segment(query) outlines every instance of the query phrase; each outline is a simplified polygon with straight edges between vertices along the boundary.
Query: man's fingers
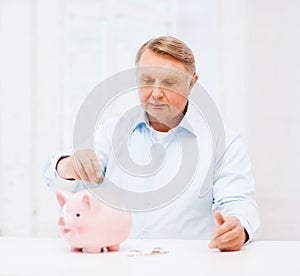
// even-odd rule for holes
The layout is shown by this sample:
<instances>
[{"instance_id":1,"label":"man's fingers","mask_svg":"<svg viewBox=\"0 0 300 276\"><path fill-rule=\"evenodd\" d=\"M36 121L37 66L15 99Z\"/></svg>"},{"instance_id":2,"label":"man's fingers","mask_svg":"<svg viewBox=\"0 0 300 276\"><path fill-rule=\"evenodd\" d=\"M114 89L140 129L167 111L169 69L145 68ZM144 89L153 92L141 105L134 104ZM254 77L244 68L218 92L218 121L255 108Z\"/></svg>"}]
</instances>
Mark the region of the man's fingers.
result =
<instances>
[{"instance_id":1,"label":"man's fingers","mask_svg":"<svg viewBox=\"0 0 300 276\"><path fill-rule=\"evenodd\" d=\"M240 242L239 239L234 239L223 243L219 243L215 241L214 240L209 243L209 248L214 249L212 248L216 248L220 250L221 251L233 251L240 250L243 244L243 243Z\"/></svg>"},{"instance_id":2,"label":"man's fingers","mask_svg":"<svg viewBox=\"0 0 300 276\"><path fill-rule=\"evenodd\" d=\"M216 228L216 229L213 236L214 239L233 229L233 228L237 226L238 222L238 219L234 217L229 217L225 220L224 220L223 224Z\"/></svg>"},{"instance_id":3,"label":"man's fingers","mask_svg":"<svg viewBox=\"0 0 300 276\"><path fill-rule=\"evenodd\" d=\"M83 150L75 152L73 155L63 158L57 163L56 168L57 171L60 176L66 179L72 179L83 180L89 182L96 182L100 183L103 181L103 177L102 172L97 156L94 151L90 150Z\"/></svg>"},{"instance_id":4,"label":"man's fingers","mask_svg":"<svg viewBox=\"0 0 300 276\"><path fill-rule=\"evenodd\" d=\"M91 163L93 170L93 181L97 183L102 183L103 179L102 170L100 165L99 162L98 158L95 152L93 151L88 151L88 156L91 162Z\"/></svg>"},{"instance_id":5,"label":"man's fingers","mask_svg":"<svg viewBox=\"0 0 300 276\"><path fill-rule=\"evenodd\" d=\"M92 160L91 160L95 173L95 182L98 183L102 183L103 179L102 170L97 157Z\"/></svg>"},{"instance_id":6,"label":"man's fingers","mask_svg":"<svg viewBox=\"0 0 300 276\"><path fill-rule=\"evenodd\" d=\"M87 156L82 156L80 161L87 175L90 182L95 182L96 180L96 172L94 168L93 161Z\"/></svg>"},{"instance_id":7,"label":"man's fingers","mask_svg":"<svg viewBox=\"0 0 300 276\"><path fill-rule=\"evenodd\" d=\"M244 244L245 238L245 231L238 218L234 216L229 216L231 217L226 217L224 223L217 227L214 233L212 241L209 244L209 248L217 248L222 251L226 251L239 250L242 246Z\"/></svg>"},{"instance_id":8,"label":"man's fingers","mask_svg":"<svg viewBox=\"0 0 300 276\"><path fill-rule=\"evenodd\" d=\"M243 245L243 238L241 238L241 235L237 234L235 230L232 230L231 233L227 233L216 239L213 239L209 244L209 248L217 248L222 251L232 251L239 250Z\"/></svg>"},{"instance_id":9,"label":"man's fingers","mask_svg":"<svg viewBox=\"0 0 300 276\"><path fill-rule=\"evenodd\" d=\"M73 165L75 173L81 177L79 178L86 181L90 181L88 176L83 166L80 161L81 160L79 160L75 158L74 159L74 165Z\"/></svg>"},{"instance_id":10,"label":"man's fingers","mask_svg":"<svg viewBox=\"0 0 300 276\"><path fill-rule=\"evenodd\" d=\"M240 229L237 227L235 227L230 230L221 235L220 235L215 238L214 239L215 242L219 244L225 244L232 241L233 240L239 237L240 233Z\"/></svg>"},{"instance_id":11,"label":"man's fingers","mask_svg":"<svg viewBox=\"0 0 300 276\"><path fill-rule=\"evenodd\" d=\"M224 217L223 216L220 211L216 210L218 211L215 211L214 216L215 216L215 220L217 224L217 226L218 226L222 225L225 221Z\"/></svg>"},{"instance_id":12,"label":"man's fingers","mask_svg":"<svg viewBox=\"0 0 300 276\"><path fill-rule=\"evenodd\" d=\"M77 172L75 168L74 167L73 172L75 175L74 179L75 178L77 180L81 180L81 178L79 174Z\"/></svg>"},{"instance_id":13,"label":"man's fingers","mask_svg":"<svg viewBox=\"0 0 300 276\"><path fill-rule=\"evenodd\" d=\"M79 175L79 179L82 179L89 182L95 182L100 183L103 181L103 177L101 168L99 163L98 158L94 151L90 150L82 150L84 151L79 151L74 154L73 157L74 166L74 170L77 175Z\"/></svg>"}]
</instances>

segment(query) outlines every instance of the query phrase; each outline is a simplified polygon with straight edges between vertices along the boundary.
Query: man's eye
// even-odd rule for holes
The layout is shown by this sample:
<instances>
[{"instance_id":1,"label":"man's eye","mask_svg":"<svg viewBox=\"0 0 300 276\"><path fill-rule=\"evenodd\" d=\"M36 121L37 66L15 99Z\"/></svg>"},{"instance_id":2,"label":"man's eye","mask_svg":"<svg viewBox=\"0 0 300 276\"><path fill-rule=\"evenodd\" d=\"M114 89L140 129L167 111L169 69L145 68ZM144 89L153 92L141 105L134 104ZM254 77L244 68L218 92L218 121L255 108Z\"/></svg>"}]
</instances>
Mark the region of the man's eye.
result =
<instances>
[{"instance_id":1,"label":"man's eye","mask_svg":"<svg viewBox=\"0 0 300 276\"><path fill-rule=\"evenodd\" d=\"M143 83L147 84L151 84L155 82L154 81L153 79L143 79Z\"/></svg>"},{"instance_id":2,"label":"man's eye","mask_svg":"<svg viewBox=\"0 0 300 276\"><path fill-rule=\"evenodd\" d=\"M168 86L171 86L175 84L173 81L166 80L165 82L164 80L164 84Z\"/></svg>"}]
</instances>

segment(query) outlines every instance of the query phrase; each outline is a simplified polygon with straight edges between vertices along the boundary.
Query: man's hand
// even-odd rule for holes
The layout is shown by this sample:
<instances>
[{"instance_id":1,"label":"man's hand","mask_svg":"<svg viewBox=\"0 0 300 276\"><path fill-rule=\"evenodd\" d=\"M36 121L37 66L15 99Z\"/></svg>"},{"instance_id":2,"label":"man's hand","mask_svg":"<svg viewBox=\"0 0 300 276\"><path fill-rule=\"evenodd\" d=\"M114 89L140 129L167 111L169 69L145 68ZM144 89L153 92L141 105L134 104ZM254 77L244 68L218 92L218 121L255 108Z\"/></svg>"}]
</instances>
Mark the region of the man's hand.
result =
<instances>
[{"instance_id":1,"label":"man's hand","mask_svg":"<svg viewBox=\"0 0 300 276\"><path fill-rule=\"evenodd\" d=\"M223 217L220 211L216 211L214 214L217 226L214 233L213 238L209 244L209 248L217 248L222 251L235 251L240 250L244 243L246 239L246 235L245 230L240 221L237 217L233 216Z\"/></svg>"},{"instance_id":2,"label":"man's hand","mask_svg":"<svg viewBox=\"0 0 300 276\"><path fill-rule=\"evenodd\" d=\"M70 156L69 157L63 158L57 163L56 169L58 173L62 178L67 179L71 179L84 180L90 182L94 182L101 183L103 180L102 171L98 159L94 151L90 150L81 150Z\"/></svg>"}]
</instances>

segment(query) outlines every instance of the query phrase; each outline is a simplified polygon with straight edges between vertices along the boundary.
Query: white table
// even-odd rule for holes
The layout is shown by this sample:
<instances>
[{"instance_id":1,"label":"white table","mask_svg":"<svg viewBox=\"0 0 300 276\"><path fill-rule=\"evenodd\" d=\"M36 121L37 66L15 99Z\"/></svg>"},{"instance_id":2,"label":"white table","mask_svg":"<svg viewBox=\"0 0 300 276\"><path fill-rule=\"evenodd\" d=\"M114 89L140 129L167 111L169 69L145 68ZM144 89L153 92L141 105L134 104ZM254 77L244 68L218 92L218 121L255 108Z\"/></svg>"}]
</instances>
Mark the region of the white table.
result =
<instances>
[{"instance_id":1,"label":"white table","mask_svg":"<svg viewBox=\"0 0 300 276\"><path fill-rule=\"evenodd\" d=\"M139 275L179 275L183 276L202 275L261 275L265 276L284 275L300 275L300 242L279 242L264 241L256 242L246 246L240 252L220 252L216 250L211 250L207 248L208 241L158 240L129 240L122 244L120 252L106 252L98 254L71 252L69 247L61 238L23 238L1 237L0 242L0 275L104 275L128 275L132 276ZM153 249L158 247L161 254L150 254ZM163 254L166 250L168 253Z\"/></svg>"}]
</instances>

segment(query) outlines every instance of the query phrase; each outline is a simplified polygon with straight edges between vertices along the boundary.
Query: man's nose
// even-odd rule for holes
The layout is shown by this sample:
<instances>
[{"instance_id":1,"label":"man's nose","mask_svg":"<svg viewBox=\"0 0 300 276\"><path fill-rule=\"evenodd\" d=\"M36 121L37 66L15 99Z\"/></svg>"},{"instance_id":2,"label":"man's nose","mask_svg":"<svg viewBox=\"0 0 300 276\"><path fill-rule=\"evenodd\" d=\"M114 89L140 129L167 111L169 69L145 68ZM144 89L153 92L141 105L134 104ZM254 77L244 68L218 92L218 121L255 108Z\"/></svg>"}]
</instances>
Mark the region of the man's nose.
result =
<instances>
[{"instance_id":1,"label":"man's nose","mask_svg":"<svg viewBox=\"0 0 300 276\"><path fill-rule=\"evenodd\" d=\"M161 88L157 86L155 87L153 87L152 92L152 96L154 99L158 99L162 97L163 97L163 92Z\"/></svg>"}]
</instances>

